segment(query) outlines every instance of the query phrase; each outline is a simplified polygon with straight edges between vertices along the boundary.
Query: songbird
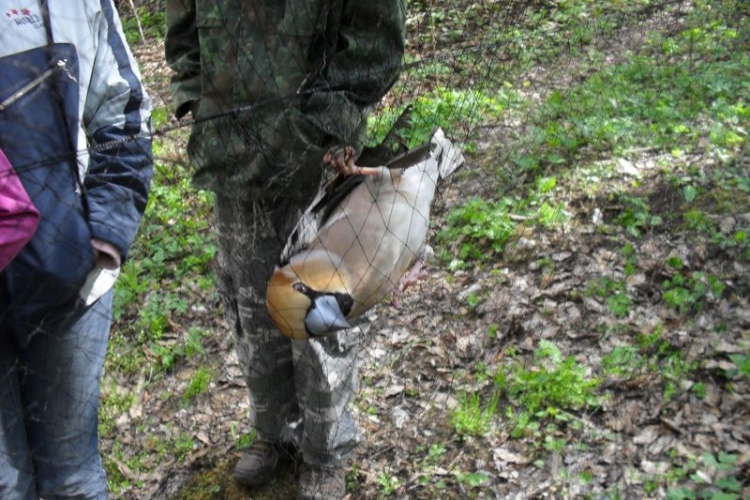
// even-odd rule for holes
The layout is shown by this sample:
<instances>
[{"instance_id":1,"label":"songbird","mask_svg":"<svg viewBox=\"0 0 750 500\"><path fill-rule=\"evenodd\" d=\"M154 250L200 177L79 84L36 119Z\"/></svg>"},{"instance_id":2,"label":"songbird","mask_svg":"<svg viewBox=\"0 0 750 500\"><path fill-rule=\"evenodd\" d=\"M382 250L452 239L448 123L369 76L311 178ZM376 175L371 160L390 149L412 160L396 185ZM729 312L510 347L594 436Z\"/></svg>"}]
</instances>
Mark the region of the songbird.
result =
<instances>
[{"instance_id":1,"label":"songbird","mask_svg":"<svg viewBox=\"0 0 750 500\"><path fill-rule=\"evenodd\" d=\"M393 292L397 293L415 279L422 264L420 260L429 249L426 244L431 206L438 182L448 176L464 163L463 155L445 136L441 129L437 129L427 144L400 154L386 163L376 167L354 165L352 148L330 152L324 159L338 171L332 182L321 191L305 212L290 236L268 285L266 298L268 310L277 327L284 336L300 340L327 335L338 330L350 327L351 322Z\"/></svg>"}]
</instances>

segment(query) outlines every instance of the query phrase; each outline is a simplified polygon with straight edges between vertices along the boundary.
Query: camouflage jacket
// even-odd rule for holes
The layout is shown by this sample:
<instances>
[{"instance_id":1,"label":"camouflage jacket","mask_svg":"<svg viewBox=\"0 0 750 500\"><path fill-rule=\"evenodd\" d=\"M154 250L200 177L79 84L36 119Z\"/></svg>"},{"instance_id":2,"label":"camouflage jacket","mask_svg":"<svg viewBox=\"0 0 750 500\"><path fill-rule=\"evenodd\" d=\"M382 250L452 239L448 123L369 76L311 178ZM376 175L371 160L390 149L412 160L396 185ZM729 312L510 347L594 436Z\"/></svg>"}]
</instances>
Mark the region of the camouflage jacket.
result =
<instances>
[{"instance_id":1,"label":"camouflage jacket","mask_svg":"<svg viewBox=\"0 0 750 500\"><path fill-rule=\"evenodd\" d=\"M188 152L197 169L194 179L196 185L233 197L284 196L307 196L317 187L324 153L332 146L347 145L361 146L367 111L394 85L401 69L404 49L405 0L166 0L167 32L165 47L167 61L174 72L171 88L177 118L191 111L196 120L188 144Z\"/></svg>"}]
</instances>

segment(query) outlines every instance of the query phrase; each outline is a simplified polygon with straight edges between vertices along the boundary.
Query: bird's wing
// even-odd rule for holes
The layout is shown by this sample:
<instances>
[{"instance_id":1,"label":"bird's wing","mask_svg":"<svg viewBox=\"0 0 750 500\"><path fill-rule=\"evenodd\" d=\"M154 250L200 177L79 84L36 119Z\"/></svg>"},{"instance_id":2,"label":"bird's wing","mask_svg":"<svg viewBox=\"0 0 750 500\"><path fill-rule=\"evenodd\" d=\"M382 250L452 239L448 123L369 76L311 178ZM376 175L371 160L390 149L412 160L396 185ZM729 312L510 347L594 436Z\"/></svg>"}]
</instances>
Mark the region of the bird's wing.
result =
<instances>
[{"instance_id":1,"label":"bird's wing","mask_svg":"<svg viewBox=\"0 0 750 500\"><path fill-rule=\"evenodd\" d=\"M292 231L280 256L278 265L282 266L288 263L291 256L309 247L316 239L320 229L326 225L332 215L359 185L365 182L367 176L346 176L338 175L321 188ZM465 162L464 157L456 146L447 138L439 127L428 142L416 148L396 154L383 165L389 169L406 171L413 167L418 167L433 156L438 162L438 179L443 179L449 176ZM384 140L383 144L403 144L400 133L410 122L410 108L406 108ZM374 161L376 156L372 153L369 159ZM362 166L380 166L375 164Z\"/></svg>"},{"instance_id":2,"label":"bird's wing","mask_svg":"<svg viewBox=\"0 0 750 500\"><path fill-rule=\"evenodd\" d=\"M345 271L355 303L350 317L354 317L380 301L393 290L401 278L419 257L426 242L429 225L430 211L436 188L441 175L451 175L463 162L463 157L438 128L428 144L393 159L390 164L403 166L397 169L383 169L377 176L369 176L335 207L310 246L340 257L346 267Z\"/></svg>"},{"instance_id":3,"label":"bird's wing","mask_svg":"<svg viewBox=\"0 0 750 500\"><path fill-rule=\"evenodd\" d=\"M348 176L338 175L322 186L291 232L279 258L278 265L282 266L288 263L291 256L309 246L332 213L351 192L366 179L362 176ZM381 143L373 147L365 147L357 161L358 166L369 167L385 166L389 168L404 168L420 161L429 153L430 143L410 151L407 150L405 135L412 124L411 106L407 106L392 126Z\"/></svg>"}]
</instances>

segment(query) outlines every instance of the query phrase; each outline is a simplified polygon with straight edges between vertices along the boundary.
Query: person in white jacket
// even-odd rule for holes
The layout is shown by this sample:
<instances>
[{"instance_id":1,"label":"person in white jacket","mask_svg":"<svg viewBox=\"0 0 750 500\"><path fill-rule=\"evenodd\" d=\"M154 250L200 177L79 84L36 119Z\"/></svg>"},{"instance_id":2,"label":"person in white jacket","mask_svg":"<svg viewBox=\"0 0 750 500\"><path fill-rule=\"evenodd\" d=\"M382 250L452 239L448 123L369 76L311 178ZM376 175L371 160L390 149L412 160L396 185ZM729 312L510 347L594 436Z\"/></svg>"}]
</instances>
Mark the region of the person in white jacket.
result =
<instances>
[{"instance_id":1,"label":"person in white jacket","mask_svg":"<svg viewBox=\"0 0 750 500\"><path fill-rule=\"evenodd\" d=\"M150 118L151 106L134 59L128 47L112 0L27 0L0 0L0 145L39 216L38 226L30 240L0 273L0 498L4 500L51 499L106 499L107 484L98 448L97 417L100 384L111 318L112 286L137 231L147 200L152 173Z\"/></svg>"}]
</instances>

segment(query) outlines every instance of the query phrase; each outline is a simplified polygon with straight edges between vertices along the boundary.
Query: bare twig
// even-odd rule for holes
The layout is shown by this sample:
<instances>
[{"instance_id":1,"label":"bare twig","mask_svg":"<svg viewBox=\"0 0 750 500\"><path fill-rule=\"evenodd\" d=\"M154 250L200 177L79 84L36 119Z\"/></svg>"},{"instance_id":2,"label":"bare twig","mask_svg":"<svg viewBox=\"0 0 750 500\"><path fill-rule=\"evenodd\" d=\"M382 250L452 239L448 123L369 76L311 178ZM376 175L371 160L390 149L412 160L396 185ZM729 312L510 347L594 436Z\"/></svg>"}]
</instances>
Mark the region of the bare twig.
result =
<instances>
[{"instance_id":1,"label":"bare twig","mask_svg":"<svg viewBox=\"0 0 750 500\"><path fill-rule=\"evenodd\" d=\"M129 3L131 7L134 16L136 20L142 43L146 42L144 33L140 19L134 3L134 0L129 0Z\"/></svg>"}]
</instances>

